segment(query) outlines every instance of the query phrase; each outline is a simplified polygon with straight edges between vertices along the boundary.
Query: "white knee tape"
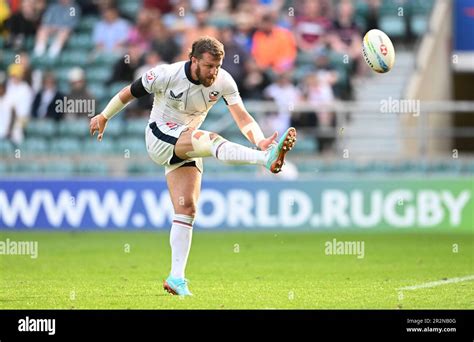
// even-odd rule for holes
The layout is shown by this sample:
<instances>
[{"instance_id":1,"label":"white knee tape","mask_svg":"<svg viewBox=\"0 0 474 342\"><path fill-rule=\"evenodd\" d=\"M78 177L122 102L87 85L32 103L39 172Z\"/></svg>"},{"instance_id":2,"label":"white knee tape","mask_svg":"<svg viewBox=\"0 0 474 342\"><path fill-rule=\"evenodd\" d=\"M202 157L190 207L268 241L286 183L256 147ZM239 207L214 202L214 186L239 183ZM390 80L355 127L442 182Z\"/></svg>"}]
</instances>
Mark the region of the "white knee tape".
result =
<instances>
[{"instance_id":1,"label":"white knee tape","mask_svg":"<svg viewBox=\"0 0 474 342\"><path fill-rule=\"evenodd\" d=\"M210 132L205 131L201 130L195 130L192 134L191 142L194 150L186 153L190 158L203 157L207 157L212 156L213 139L211 139Z\"/></svg>"}]
</instances>

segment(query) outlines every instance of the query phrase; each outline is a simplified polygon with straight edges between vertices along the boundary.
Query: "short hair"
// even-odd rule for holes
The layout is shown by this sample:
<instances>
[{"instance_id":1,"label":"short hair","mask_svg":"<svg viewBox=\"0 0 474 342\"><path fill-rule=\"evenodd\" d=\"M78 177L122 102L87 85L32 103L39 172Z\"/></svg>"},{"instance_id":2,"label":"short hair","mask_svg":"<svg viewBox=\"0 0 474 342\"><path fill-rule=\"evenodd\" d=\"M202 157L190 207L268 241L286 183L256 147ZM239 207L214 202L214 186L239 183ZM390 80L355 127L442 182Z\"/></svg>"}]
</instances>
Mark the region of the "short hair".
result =
<instances>
[{"instance_id":1,"label":"short hair","mask_svg":"<svg viewBox=\"0 0 474 342\"><path fill-rule=\"evenodd\" d=\"M213 57L218 58L223 58L225 54L223 45L220 41L215 38L208 36L204 36L193 42L191 51L189 53L189 58L194 57L200 59L205 52L210 53Z\"/></svg>"}]
</instances>

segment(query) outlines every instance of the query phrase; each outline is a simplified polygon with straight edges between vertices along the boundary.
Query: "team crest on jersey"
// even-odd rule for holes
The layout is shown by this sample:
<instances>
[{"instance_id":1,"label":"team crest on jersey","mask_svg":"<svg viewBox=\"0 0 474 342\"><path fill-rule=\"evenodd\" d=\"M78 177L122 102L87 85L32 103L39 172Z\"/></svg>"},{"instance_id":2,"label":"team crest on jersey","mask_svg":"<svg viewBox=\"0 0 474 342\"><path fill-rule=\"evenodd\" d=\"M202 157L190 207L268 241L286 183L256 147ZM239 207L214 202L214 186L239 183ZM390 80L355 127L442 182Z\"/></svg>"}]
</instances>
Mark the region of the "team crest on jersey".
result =
<instances>
[{"instance_id":1,"label":"team crest on jersey","mask_svg":"<svg viewBox=\"0 0 474 342\"><path fill-rule=\"evenodd\" d=\"M146 77L148 81L152 81L156 76L153 70L149 70L151 71L147 72Z\"/></svg>"},{"instance_id":2,"label":"team crest on jersey","mask_svg":"<svg viewBox=\"0 0 474 342\"><path fill-rule=\"evenodd\" d=\"M210 101L216 101L218 98L219 92L217 91L212 91L209 93L209 97Z\"/></svg>"},{"instance_id":3,"label":"team crest on jersey","mask_svg":"<svg viewBox=\"0 0 474 342\"><path fill-rule=\"evenodd\" d=\"M178 94L174 94L174 93L171 89L170 92L171 98L176 99L174 100L179 100L182 96L184 92L182 92Z\"/></svg>"}]
</instances>

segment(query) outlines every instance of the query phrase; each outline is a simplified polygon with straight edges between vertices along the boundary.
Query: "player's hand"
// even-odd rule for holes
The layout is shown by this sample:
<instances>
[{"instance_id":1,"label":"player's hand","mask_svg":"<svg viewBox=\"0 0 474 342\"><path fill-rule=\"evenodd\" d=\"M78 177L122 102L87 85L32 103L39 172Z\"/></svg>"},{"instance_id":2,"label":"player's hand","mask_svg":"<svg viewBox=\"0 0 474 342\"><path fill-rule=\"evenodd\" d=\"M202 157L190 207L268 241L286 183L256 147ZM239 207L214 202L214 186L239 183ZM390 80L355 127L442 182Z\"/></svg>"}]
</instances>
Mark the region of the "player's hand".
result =
<instances>
[{"instance_id":1,"label":"player's hand","mask_svg":"<svg viewBox=\"0 0 474 342\"><path fill-rule=\"evenodd\" d=\"M263 151L267 150L270 145L277 142L276 141L275 139L276 139L278 135L278 132L274 132L271 136L267 138L260 141L258 145L258 148Z\"/></svg>"},{"instance_id":2,"label":"player's hand","mask_svg":"<svg viewBox=\"0 0 474 342\"><path fill-rule=\"evenodd\" d=\"M104 131L108 120L101 114L94 116L90 121L90 134L93 136L97 130L98 134L97 140L100 141L102 140Z\"/></svg>"}]
</instances>

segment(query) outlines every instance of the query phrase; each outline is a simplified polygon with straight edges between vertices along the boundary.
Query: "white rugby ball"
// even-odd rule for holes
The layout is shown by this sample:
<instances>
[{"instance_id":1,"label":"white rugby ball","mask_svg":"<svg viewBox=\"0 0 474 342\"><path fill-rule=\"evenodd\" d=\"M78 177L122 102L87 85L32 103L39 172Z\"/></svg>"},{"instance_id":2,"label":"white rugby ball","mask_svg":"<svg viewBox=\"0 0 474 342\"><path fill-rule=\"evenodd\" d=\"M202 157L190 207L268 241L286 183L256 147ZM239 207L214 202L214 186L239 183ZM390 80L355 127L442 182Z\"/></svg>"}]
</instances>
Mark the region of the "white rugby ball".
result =
<instances>
[{"instance_id":1,"label":"white rugby ball","mask_svg":"<svg viewBox=\"0 0 474 342\"><path fill-rule=\"evenodd\" d=\"M395 52L394 47L389 37L382 31L376 29L372 29L366 33L363 39L363 55L366 62L373 71L380 73L385 73L391 70L395 61Z\"/></svg>"}]
</instances>

